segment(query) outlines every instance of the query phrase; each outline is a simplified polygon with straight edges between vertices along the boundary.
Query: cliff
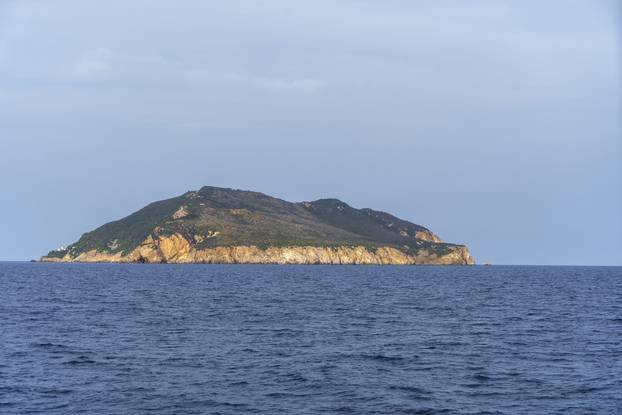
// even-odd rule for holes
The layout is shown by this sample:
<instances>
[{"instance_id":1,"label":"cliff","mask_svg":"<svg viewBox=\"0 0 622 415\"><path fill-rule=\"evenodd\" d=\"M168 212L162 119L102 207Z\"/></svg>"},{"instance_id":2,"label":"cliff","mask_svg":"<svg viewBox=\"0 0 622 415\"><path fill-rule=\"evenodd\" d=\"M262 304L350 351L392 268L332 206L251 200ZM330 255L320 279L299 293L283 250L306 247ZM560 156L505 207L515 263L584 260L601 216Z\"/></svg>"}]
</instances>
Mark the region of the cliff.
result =
<instances>
[{"instance_id":1,"label":"cliff","mask_svg":"<svg viewBox=\"0 0 622 415\"><path fill-rule=\"evenodd\" d=\"M425 227L397 218L387 213L368 209L356 209L336 199L323 199L312 202L291 203L259 193L212 187L205 187L175 198L153 203L125 218L105 225L84 235L75 243L64 249L52 251L40 260L48 262L133 262L158 263L357 264L474 264L466 246L441 242L440 238Z\"/></svg>"}]
</instances>

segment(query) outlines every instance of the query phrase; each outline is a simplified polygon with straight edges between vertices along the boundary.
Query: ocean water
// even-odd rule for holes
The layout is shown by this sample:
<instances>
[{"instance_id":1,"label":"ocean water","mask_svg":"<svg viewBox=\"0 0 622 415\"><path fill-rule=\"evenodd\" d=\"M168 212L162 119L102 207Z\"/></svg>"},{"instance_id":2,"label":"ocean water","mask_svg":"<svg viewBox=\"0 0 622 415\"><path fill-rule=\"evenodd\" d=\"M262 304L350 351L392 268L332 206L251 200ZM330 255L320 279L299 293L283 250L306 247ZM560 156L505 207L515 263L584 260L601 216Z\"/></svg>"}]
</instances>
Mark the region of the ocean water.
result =
<instances>
[{"instance_id":1,"label":"ocean water","mask_svg":"<svg viewBox=\"0 0 622 415\"><path fill-rule=\"evenodd\" d=\"M442 267L143 265L0 263L0 414L546 414L622 414L622 267Z\"/></svg>"}]
</instances>

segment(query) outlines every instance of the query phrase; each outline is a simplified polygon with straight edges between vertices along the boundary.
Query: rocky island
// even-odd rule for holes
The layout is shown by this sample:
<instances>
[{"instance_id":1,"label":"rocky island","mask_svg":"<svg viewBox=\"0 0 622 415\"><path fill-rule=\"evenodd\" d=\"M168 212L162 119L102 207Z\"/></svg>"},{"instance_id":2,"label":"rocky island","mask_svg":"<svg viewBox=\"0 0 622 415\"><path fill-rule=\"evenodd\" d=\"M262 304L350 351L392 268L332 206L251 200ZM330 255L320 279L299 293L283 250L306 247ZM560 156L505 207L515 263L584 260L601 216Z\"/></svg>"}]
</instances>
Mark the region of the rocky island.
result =
<instances>
[{"instance_id":1,"label":"rocky island","mask_svg":"<svg viewBox=\"0 0 622 415\"><path fill-rule=\"evenodd\" d=\"M292 203L257 192L211 187L204 187L197 191L191 191L177 197L152 203L127 217L104 225L83 235L79 240L66 248L54 250L40 259L45 262L127 262L150 263L303 264L430 264L469 265L475 263L466 246L444 242L427 228L401 219L384 212L367 209L356 209L337 199L322 199L310 202Z\"/></svg>"}]
</instances>

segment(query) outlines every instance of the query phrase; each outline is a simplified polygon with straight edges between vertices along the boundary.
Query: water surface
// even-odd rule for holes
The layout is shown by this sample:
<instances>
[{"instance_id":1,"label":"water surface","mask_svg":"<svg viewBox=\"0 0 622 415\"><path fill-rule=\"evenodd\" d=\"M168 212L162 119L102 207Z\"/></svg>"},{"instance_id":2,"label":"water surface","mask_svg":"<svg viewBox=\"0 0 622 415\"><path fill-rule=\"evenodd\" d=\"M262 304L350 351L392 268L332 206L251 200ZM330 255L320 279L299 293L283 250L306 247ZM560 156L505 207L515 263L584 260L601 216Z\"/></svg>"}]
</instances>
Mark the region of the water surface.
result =
<instances>
[{"instance_id":1,"label":"water surface","mask_svg":"<svg viewBox=\"0 0 622 415\"><path fill-rule=\"evenodd\" d=\"M622 413L622 267L494 267L260 266L0 263L0 414L423 414Z\"/></svg>"}]
</instances>

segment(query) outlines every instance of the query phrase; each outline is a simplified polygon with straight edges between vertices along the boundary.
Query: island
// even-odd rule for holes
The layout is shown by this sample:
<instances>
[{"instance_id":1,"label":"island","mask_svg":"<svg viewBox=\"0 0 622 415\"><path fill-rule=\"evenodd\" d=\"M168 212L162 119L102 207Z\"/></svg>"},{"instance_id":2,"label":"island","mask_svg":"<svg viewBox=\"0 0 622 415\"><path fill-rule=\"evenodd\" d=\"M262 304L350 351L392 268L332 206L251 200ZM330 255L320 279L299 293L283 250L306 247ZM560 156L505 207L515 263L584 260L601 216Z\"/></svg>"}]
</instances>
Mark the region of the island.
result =
<instances>
[{"instance_id":1,"label":"island","mask_svg":"<svg viewBox=\"0 0 622 415\"><path fill-rule=\"evenodd\" d=\"M361 265L382 264L416 265L420 264L471 265L474 261L466 246L444 242L427 228L396 217L387 213L370 209L356 209L337 199L324 199L308 202L293 203L257 192L206 186L177 197L152 203L125 218L111 222L83 235L78 241L65 248L53 250L39 260L46 262L190 263L235 264L338 264Z\"/></svg>"}]
</instances>

